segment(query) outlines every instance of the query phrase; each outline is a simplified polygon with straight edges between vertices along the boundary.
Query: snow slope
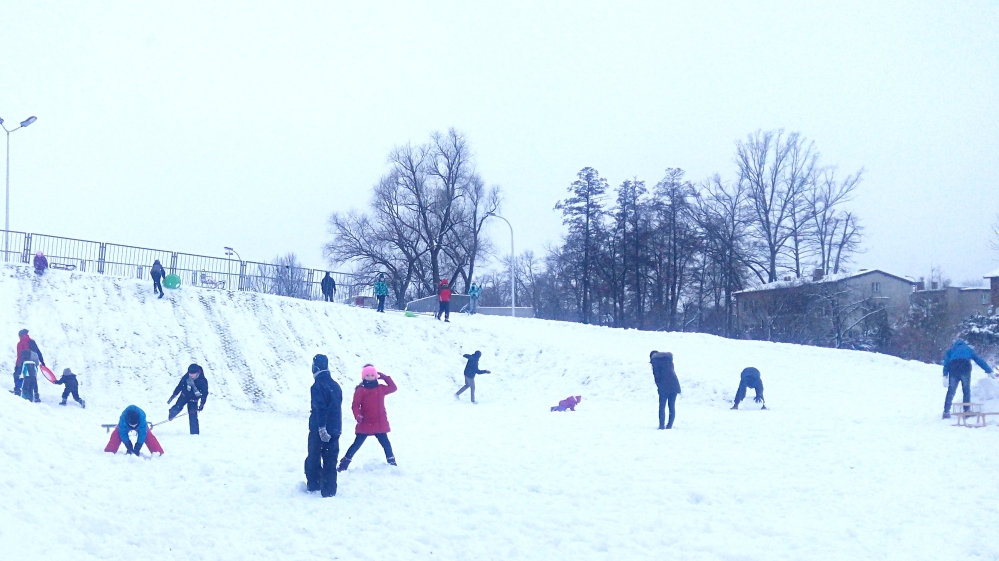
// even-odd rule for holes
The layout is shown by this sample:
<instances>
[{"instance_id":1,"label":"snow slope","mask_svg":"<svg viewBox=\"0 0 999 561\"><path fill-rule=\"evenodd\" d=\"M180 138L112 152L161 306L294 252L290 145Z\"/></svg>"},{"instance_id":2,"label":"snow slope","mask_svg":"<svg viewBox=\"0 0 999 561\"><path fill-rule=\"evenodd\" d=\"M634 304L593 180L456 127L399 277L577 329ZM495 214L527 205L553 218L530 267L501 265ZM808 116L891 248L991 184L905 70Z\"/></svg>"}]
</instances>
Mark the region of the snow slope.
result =
<instances>
[{"instance_id":1,"label":"snow slope","mask_svg":"<svg viewBox=\"0 0 999 561\"><path fill-rule=\"evenodd\" d=\"M0 352L0 372L12 372L17 329L28 327L57 374L67 366L78 372L88 408L58 406L60 387L42 383L42 404L30 404L7 393L0 395L0 535L9 559L548 559L556 556L589 559L999 559L999 539L993 529L999 492L992 459L999 428L959 429L939 419L943 396L939 367L864 353L725 339L702 335L637 332L535 320L453 315L451 324L318 302L185 288L157 301L148 283L52 270L40 279L23 266L0 266L0 335L8 333L9 351ZM311 357L319 351L330 356L333 373L349 397L366 361L394 377L401 390L386 399L399 468L388 468L376 442L367 442L340 481L338 497L326 500L302 491ZM129 402L144 407L153 423L166 418L166 399L189 362L203 364L213 390L201 420L202 435L191 437L183 418L154 430L168 453L148 460L102 453L107 436L99 424L113 422ZM656 395L647 358L652 349L673 351L683 390L674 431L656 431ZM739 411L728 411L741 368L752 365L763 371L769 412L749 402ZM495 373L477 378L479 406L450 397L460 385L463 352L483 350L481 366ZM584 396L576 413L549 413L548 408L572 393ZM997 386L975 369L976 394L999 398ZM346 406L341 451L351 443L353 423Z\"/></svg>"}]
</instances>

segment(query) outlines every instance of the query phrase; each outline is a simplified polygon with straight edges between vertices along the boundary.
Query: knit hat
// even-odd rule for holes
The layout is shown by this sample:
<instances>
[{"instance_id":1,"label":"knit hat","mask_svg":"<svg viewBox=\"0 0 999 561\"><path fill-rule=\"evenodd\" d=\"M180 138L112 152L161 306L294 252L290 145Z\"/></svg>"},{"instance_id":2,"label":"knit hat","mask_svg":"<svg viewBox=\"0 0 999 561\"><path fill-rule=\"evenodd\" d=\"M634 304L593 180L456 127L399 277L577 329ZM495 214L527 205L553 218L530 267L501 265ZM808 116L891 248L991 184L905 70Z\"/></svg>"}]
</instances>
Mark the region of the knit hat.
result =
<instances>
[{"instance_id":1,"label":"knit hat","mask_svg":"<svg viewBox=\"0 0 999 561\"><path fill-rule=\"evenodd\" d=\"M22 329L18 332L18 336L21 337L28 335L28 330L26 329Z\"/></svg>"},{"instance_id":2,"label":"knit hat","mask_svg":"<svg viewBox=\"0 0 999 561\"><path fill-rule=\"evenodd\" d=\"M373 365L369 364L366 364L362 369L362 377L369 374L373 374L377 375L377 370Z\"/></svg>"},{"instance_id":3,"label":"knit hat","mask_svg":"<svg viewBox=\"0 0 999 561\"><path fill-rule=\"evenodd\" d=\"M71 370L70 368L65 368L62 373L63 376L70 375L75 375Z\"/></svg>"},{"instance_id":4,"label":"knit hat","mask_svg":"<svg viewBox=\"0 0 999 561\"><path fill-rule=\"evenodd\" d=\"M312 372L314 377L320 372L328 370L328 357L322 354L318 354L314 356L312 366Z\"/></svg>"}]
</instances>

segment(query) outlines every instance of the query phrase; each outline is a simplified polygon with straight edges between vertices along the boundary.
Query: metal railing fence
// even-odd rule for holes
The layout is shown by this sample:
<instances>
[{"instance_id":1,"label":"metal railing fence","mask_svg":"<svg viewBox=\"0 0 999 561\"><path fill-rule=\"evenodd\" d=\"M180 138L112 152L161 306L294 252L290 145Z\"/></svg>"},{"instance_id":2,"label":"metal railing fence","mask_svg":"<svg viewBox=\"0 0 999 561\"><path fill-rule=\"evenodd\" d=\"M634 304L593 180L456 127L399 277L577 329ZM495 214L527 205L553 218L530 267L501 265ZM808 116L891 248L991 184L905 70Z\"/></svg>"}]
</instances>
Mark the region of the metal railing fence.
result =
<instances>
[{"instance_id":1,"label":"metal railing fence","mask_svg":"<svg viewBox=\"0 0 999 561\"><path fill-rule=\"evenodd\" d=\"M46 257L51 269L94 273L125 278L148 279L154 261L158 259L167 273L180 276L183 285L224 290L257 292L313 300L322 300L321 283L327 270L281 266L272 264L192 254L22 232L0 230L3 234L2 262L31 264L36 252L41 251ZM374 279L364 275L329 271L336 284L335 300L350 301L359 296L372 296Z\"/></svg>"}]
</instances>

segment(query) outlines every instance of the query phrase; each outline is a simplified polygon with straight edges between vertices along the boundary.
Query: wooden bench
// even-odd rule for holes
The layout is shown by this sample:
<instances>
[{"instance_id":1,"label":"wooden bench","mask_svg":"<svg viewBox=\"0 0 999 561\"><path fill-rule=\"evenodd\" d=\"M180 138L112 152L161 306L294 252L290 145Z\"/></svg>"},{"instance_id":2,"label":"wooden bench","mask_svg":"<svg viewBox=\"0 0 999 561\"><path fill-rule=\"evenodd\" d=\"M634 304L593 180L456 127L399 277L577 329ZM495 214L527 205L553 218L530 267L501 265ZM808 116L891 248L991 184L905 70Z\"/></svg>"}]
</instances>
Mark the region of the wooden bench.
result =
<instances>
[{"instance_id":1,"label":"wooden bench","mask_svg":"<svg viewBox=\"0 0 999 561\"><path fill-rule=\"evenodd\" d=\"M957 422L952 426L962 426L970 428L981 428L987 426L987 416L992 415L999 415L999 412L982 412L982 403L961 402L963 403L953 403L951 416L957 418ZM967 424L970 418L974 419L974 424ZM964 411L964 407L968 407L968 411Z\"/></svg>"}]
</instances>

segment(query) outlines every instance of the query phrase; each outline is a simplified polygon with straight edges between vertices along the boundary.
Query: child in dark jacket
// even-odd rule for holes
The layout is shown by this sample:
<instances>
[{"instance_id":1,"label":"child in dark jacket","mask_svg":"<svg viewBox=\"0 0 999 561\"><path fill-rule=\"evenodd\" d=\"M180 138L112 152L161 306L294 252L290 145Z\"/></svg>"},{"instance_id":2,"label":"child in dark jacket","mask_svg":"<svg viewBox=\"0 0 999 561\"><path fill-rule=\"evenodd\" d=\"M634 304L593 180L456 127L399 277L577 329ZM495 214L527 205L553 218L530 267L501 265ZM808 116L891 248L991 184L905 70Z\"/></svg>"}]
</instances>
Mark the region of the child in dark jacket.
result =
<instances>
[{"instance_id":1,"label":"child in dark jacket","mask_svg":"<svg viewBox=\"0 0 999 561\"><path fill-rule=\"evenodd\" d=\"M37 353L30 350L21 350L21 376L22 380L21 389L21 397L25 399L36 403L40 403L40 399L38 387L37 377L39 370L39 365L40 359Z\"/></svg>"},{"instance_id":2,"label":"child in dark jacket","mask_svg":"<svg viewBox=\"0 0 999 561\"><path fill-rule=\"evenodd\" d=\"M472 354L462 354L467 361L463 372L465 383L455 394L455 399L460 399L460 395L467 389L470 389L471 403L476 403L475 398L475 386L474 377L479 374L489 374L490 370L479 370L479 361L481 357L481 351L477 350Z\"/></svg>"},{"instance_id":3,"label":"child in dark jacket","mask_svg":"<svg viewBox=\"0 0 999 561\"><path fill-rule=\"evenodd\" d=\"M74 400L81 405L82 408L85 408L85 401L80 398L78 391L78 382L76 374L73 373L69 367L63 370L62 376L54 383L66 386L62 395L62 400L59 404L63 406L67 405L67 398L71 393Z\"/></svg>"},{"instance_id":4,"label":"child in dark jacket","mask_svg":"<svg viewBox=\"0 0 999 561\"><path fill-rule=\"evenodd\" d=\"M766 410L765 401L763 395L763 386L760 371L753 367L748 367L741 372L740 379L740 383L734 400L734 404L731 409L735 410L738 409L740 402L745 399L749 388L755 389L755 395L754 401L757 403L763 403L761 409Z\"/></svg>"}]
</instances>

